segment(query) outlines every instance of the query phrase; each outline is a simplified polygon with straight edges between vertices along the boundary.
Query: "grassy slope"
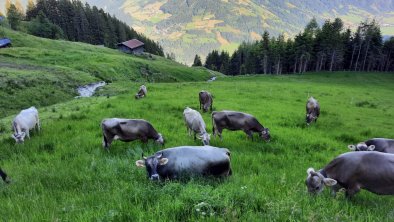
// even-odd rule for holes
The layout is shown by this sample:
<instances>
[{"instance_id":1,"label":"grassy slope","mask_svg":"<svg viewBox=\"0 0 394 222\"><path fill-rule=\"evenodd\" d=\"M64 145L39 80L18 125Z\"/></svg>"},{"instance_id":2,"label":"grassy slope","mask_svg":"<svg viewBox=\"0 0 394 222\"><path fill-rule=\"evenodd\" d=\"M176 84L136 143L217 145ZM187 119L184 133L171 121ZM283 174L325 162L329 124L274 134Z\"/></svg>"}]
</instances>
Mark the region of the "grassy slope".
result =
<instances>
[{"instance_id":1,"label":"grassy slope","mask_svg":"<svg viewBox=\"0 0 394 222\"><path fill-rule=\"evenodd\" d=\"M11 116L0 121L6 129L0 141L0 153L1 165L9 174L14 182L9 185L0 183L0 207L4 221L21 220L36 221L43 220L87 221L91 220L116 221L185 221L189 220L232 221L261 221L265 220L296 221L394 221L393 197L376 195L363 191L350 201L345 199L343 192L333 199L327 190L317 197L308 197L304 183L307 168L312 166L319 169L337 155L347 151L346 145L373 137L393 137L393 121L394 105L393 90L394 74L319 73L300 76L268 76L223 79L212 83L170 83L148 84L150 92L146 99L136 101L131 97L136 88L128 89L127 93L110 98L100 97L77 100L40 110L43 130L40 134L35 134L23 145L15 145L9 135L8 126ZM147 180L145 170L136 168L134 162L140 158L142 150L146 154L151 154L162 148L152 143L146 145L136 142L129 143L115 142L108 153L101 148L101 133L99 125L102 118L109 117L143 118L148 120L166 137L166 147L182 145L200 145L187 136L182 119L182 111L185 106L198 107L197 92L202 89L207 89L215 95L214 110L228 109L244 111L255 115L271 131L272 139L270 143L248 141L242 132L223 132L224 142L212 139L212 145L229 148L232 152L233 176L224 181L212 181L197 179L186 182L176 182L154 183ZM321 102L322 114L317 124L307 128L304 123L305 104L308 94L315 96ZM203 114L208 130L212 127L209 114ZM127 85L118 85L121 89Z\"/></svg>"},{"instance_id":2,"label":"grassy slope","mask_svg":"<svg viewBox=\"0 0 394 222\"><path fill-rule=\"evenodd\" d=\"M24 108L27 103L38 106L44 106L72 99L76 94L75 88L80 85L102 80L115 83L127 83L131 85L137 82L143 82L147 81L155 82L199 81L208 79L211 75L207 70L200 68L190 68L154 55L153 60L142 57L130 56L111 49L98 47L87 44L62 41L57 41L40 38L0 27L0 33L12 39L14 47L0 50L0 117L5 116ZM109 93L112 91L110 85L105 92Z\"/></svg>"}]
</instances>

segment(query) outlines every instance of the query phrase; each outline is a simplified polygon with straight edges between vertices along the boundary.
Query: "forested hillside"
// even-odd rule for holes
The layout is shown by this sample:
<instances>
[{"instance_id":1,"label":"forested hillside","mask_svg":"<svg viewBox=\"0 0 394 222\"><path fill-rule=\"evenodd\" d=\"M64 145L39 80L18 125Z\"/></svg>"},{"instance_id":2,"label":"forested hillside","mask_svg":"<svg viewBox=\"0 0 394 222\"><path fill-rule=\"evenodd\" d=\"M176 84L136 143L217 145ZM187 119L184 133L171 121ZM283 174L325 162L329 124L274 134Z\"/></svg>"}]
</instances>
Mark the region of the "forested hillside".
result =
<instances>
[{"instance_id":1,"label":"forested hillside","mask_svg":"<svg viewBox=\"0 0 394 222\"><path fill-rule=\"evenodd\" d=\"M349 71L394 71L394 36L383 42L380 27L375 21L361 23L357 28L355 32L345 28L342 20L338 18L333 21L327 21L320 27L314 18L311 20L302 32L296 35L294 39L290 38L286 40L284 36L280 35L276 37L267 32L264 33L262 40L251 43L242 43L232 55L224 51L220 52L215 50L208 54L205 64L205 67L230 75L236 75L261 73L266 74L299 73L303 73L307 71L340 71L344 70ZM199 58L197 55L193 66L198 66Z\"/></svg>"},{"instance_id":2,"label":"forested hillside","mask_svg":"<svg viewBox=\"0 0 394 222\"><path fill-rule=\"evenodd\" d=\"M171 1L165 0L123 0L117 1L85 0L93 5L104 7L111 13L115 13L121 19L131 25L137 30L158 41L167 52L174 52L177 60L182 61L192 62L195 54L205 57L208 53L214 49L232 52L244 41L258 40L266 29L273 37L283 33L288 36L295 37L314 16L319 24L323 24L326 19L333 19L337 17L342 19L345 27L355 28L361 22L368 18L375 19L382 26L382 35L394 35L394 0L364 0L360 1L350 0L244 0L175 0Z\"/></svg>"},{"instance_id":3,"label":"forested hillside","mask_svg":"<svg viewBox=\"0 0 394 222\"><path fill-rule=\"evenodd\" d=\"M31 0L27 3L26 9L22 6L20 1L15 1L15 4L8 0L5 5L9 22L11 29L24 31L36 36L54 39L65 39L71 41L75 41L89 43L95 45L101 45L112 48L116 48L118 43L136 38L145 43L145 50L150 53L157 55L164 56L163 48L156 42L137 32L124 22L95 6L91 7L88 3L85 4L80 1L60 0L39 0L35 1Z\"/></svg>"}]
</instances>

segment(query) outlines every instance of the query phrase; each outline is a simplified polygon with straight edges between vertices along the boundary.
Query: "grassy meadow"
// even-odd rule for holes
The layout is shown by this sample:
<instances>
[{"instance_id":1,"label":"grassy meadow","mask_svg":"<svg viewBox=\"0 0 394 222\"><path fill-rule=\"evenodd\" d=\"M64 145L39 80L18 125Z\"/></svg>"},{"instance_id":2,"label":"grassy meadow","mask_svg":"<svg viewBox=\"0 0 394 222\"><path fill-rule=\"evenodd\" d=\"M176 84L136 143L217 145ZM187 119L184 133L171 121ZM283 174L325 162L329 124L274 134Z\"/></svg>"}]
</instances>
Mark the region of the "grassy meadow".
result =
<instances>
[{"instance_id":1,"label":"grassy meadow","mask_svg":"<svg viewBox=\"0 0 394 222\"><path fill-rule=\"evenodd\" d=\"M20 32L16 32L0 26L0 38L7 37L11 39L13 47L0 50L0 118L7 116L21 109L26 108L26 104L33 103L39 106L46 106L70 100L77 96L76 87L86 84L101 81L109 83L125 82L132 84L146 82L166 82L199 81L207 80L213 75L222 75L217 73L209 71L204 68L191 68L175 62L156 56L132 56L112 49L81 43L46 39L33 36ZM107 89L104 93L111 95L121 93L117 91Z\"/></svg>"},{"instance_id":2,"label":"grassy meadow","mask_svg":"<svg viewBox=\"0 0 394 222\"><path fill-rule=\"evenodd\" d=\"M394 199L390 196L379 196L363 190L350 201L345 198L344 193L339 193L334 199L326 189L319 197L308 196L304 182L307 167L321 168L336 156L347 151L347 145L373 137L393 137L394 93L394 74L380 73L314 73L303 75L279 76L257 76L226 78L222 77L212 83L202 82L148 83L148 97L137 101L132 97L139 86L126 81L113 84L111 90L122 93L115 96L84 98L45 107L39 106L42 128L41 133L32 133L32 138L17 146L10 136L10 122L13 115L0 120L0 165L10 176L13 182L7 185L0 181L0 198L1 220L6 221L266 221L270 220L285 221L394 221ZM209 180L200 178L184 181L151 182L147 179L145 169L138 169L134 162L141 158L141 152L150 155L163 148L153 142L145 144L136 141L129 143L115 141L108 152L102 148L101 120L108 117L141 118L148 120L166 138L165 148L183 145L201 145L187 135L182 116L183 109L187 106L198 109L198 92L204 89L214 94L214 110L236 110L253 114L266 127L270 128L272 138L270 144L259 140L255 135L255 141L248 140L243 132L223 131L223 142L216 138L211 139L211 145L230 149L233 175L226 179ZM309 127L305 126L305 105L308 95L316 97L321 105L321 116L316 124ZM209 113L204 113L203 117L211 134L212 126Z\"/></svg>"}]
</instances>

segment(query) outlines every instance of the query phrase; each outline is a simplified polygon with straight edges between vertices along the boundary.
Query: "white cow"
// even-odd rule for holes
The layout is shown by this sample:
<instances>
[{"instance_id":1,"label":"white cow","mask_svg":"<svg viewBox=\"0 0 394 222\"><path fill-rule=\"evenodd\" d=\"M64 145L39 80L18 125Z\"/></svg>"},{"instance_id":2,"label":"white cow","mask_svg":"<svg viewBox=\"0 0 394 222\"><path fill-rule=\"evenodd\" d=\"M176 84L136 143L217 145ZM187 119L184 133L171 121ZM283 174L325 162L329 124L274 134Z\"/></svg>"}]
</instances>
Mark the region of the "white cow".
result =
<instances>
[{"instance_id":1,"label":"white cow","mask_svg":"<svg viewBox=\"0 0 394 222\"><path fill-rule=\"evenodd\" d=\"M200 113L199 112L188 107L186 107L183 113L185 123L190 137L193 130L194 134L194 138L196 141L196 134L199 133L199 137L197 138L201 139L204 145L209 145L210 137L210 136L206 131L206 126L204 121Z\"/></svg>"},{"instance_id":2,"label":"white cow","mask_svg":"<svg viewBox=\"0 0 394 222\"><path fill-rule=\"evenodd\" d=\"M14 133L12 134L12 138L14 138L17 143L23 143L24 141L25 136L27 136L30 140L29 130L34 129L36 126L39 132L40 128L40 125L39 120L38 111L35 107L31 107L29 108L21 111L14 119L12 123L12 125Z\"/></svg>"}]
</instances>

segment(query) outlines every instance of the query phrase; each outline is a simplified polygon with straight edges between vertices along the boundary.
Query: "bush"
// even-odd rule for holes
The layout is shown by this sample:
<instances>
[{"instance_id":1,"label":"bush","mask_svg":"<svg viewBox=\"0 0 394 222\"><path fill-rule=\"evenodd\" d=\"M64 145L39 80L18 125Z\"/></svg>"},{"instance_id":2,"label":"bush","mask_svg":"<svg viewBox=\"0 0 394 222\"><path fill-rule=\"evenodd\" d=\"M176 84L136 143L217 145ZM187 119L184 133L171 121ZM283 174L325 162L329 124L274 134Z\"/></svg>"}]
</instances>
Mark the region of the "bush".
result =
<instances>
[{"instance_id":1,"label":"bush","mask_svg":"<svg viewBox=\"0 0 394 222\"><path fill-rule=\"evenodd\" d=\"M28 28L28 32L33 35L46 38L55 39L59 39L63 37L63 33L61 28L55 24L51 23L42 11L41 10L36 18L35 18L29 23Z\"/></svg>"}]
</instances>

